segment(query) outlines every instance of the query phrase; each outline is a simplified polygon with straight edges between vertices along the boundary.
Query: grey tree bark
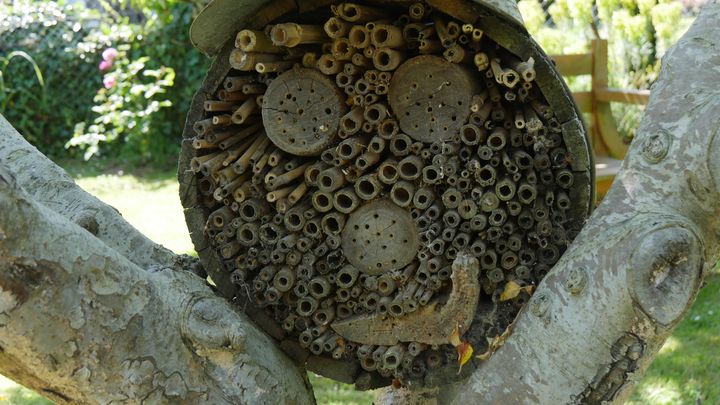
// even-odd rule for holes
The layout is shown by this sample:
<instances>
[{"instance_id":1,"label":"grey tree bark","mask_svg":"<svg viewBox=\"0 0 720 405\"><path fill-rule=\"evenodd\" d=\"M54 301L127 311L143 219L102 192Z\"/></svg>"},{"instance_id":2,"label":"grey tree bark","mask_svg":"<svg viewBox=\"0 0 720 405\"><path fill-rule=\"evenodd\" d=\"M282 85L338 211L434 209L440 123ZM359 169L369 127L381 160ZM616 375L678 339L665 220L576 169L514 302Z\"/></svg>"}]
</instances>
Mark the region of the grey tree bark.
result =
<instances>
[{"instance_id":1,"label":"grey tree bark","mask_svg":"<svg viewBox=\"0 0 720 405\"><path fill-rule=\"evenodd\" d=\"M305 374L274 345L273 341L256 327L228 301L216 295L204 279L193 272L203 273L195 259L176 255L146 238L125 221L116 211L80 189L65 172L29 144L0 116L0 297L0 372L59 403L269 403L307 404L315 403Z\"/></svg>"},{"instance_id":2,"label":"grey tree bark","mask_svg":"<svg viewBox=\"0 0 720 405\"><path fill-rule=\"evenodd\" d=\"M208 286L195 260L175 255L144 237L111 208L79 189L65 173L26 142L2 119L0 123L0 372L60 403L314 403L305 374L241 313ZM716 262L720 233L720 141L717 137L720 102L720 34L714 24L720 20L720 3L708 4L692 28L667 55L640 130L612 190L559 263L543 281L515 323L506 342L466 381L434 391L387 390L381 403L622 403L696 296L704 273Z\"/></svg>"}]
</instances>

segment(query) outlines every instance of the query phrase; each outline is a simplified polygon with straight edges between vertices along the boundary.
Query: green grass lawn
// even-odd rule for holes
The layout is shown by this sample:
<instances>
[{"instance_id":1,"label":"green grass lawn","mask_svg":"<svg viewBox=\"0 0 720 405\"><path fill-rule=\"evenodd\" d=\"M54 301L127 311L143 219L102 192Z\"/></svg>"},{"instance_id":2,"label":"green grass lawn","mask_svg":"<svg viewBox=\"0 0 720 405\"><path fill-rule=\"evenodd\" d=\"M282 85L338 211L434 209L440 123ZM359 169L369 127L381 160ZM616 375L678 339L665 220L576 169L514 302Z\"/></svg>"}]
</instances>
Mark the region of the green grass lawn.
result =
<instances>
[{"instance_id":1,"label":"green grass lawn","mask_svg":"<svg viewBox=\"0 0 720 405\"><path fill-rule=\"evenodd\" d=\"M715 273L708 278L708 282L691 311L665 345L648 372L639 383L630 403L634 405L720 404L720 274ZM183 218L174 170L140 170L127 173L106 164L81 165L74 163L64 165L82 187L102 200L118 209L127 220L152 239L179 253L194 253ZM377 394L373 392L357 392L349 385L336 383L331 380L310 374L319 405L370 405ZM30 405L51 403L34 393L0 376L0 403Z\"/></svg>"}]
</instances>

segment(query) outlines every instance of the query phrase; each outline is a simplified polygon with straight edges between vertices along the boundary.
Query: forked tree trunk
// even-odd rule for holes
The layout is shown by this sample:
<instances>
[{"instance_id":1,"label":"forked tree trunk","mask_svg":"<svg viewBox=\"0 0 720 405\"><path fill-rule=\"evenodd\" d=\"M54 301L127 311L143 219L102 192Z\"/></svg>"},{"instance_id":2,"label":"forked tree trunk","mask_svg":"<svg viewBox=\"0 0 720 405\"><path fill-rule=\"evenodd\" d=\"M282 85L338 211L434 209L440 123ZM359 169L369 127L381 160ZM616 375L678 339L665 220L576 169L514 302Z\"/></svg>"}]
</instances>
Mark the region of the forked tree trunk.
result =
<instances>
[{"instance_id":1,"label":"forked tree trunk","mask_svg":"<svg viewBox=\"0 0 720 405\"><path fill-rule=\"evenodd\" d=\"M138 233L112 209L78 188L63 171L40 154L2 119L0 126L0 367L2 373L60 403L157 402L194 403L313 403L311 391L304 375L268 338L230 304L212 293L194 259L174 255ZM720 140L716 140L720 107L720 36L714 24L720 19L720 4L708 4L683 39L668 54L637 137L613 188L569 250L542 283L514 325L508 339L467 381L432 392L388 389L384 403L588 403L623 402L664 341L695 299L704 273L716 262L720 230Z\"/></svg>"}]
</instances>

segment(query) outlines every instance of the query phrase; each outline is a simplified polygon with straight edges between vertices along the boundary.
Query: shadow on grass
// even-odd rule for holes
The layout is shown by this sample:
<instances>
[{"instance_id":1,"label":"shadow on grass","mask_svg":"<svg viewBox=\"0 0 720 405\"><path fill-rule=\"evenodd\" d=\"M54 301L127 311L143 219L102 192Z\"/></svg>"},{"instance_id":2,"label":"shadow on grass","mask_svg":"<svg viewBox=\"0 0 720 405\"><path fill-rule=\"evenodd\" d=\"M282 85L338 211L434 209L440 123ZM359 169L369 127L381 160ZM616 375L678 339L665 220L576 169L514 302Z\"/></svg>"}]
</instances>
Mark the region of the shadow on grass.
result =
<instances>
[{"instance_id":1,"label":"shadow on grass","mask_svg":"<svg viewBox=\"0 0 720 405\"><path fill-rule=\"evenodd\" d=\"M98 183L105 179L106 183L110 183L120 181L133 184L136 188L141 188L148 191L154 191L172 184L176 184L177 167L173 166L165 166L161 167L149 166L129 166L116 160L110 159L97 159L88 161L72 160L68 160L56 161L57 164L67 171L70 176L77 181L91 181Z\"/></svg>"}]
</instances>

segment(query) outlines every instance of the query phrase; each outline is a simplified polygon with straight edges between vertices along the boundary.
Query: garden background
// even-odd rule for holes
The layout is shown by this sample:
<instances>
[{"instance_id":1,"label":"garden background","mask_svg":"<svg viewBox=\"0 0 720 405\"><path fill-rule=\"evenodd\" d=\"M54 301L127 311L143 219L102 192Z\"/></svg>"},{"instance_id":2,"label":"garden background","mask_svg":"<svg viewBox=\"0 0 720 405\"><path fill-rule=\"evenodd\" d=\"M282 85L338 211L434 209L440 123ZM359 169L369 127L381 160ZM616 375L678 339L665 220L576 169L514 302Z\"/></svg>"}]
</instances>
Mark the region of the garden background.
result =
<instances>
[{"instance_id":1,"label":"garden background","mask_svg":"<svg viewBox=\"0 0 720 405\"><path fill-rule=\"evenodd\" d=\"M56 1L0 0L0 112L36 147L67 169L82 186L116 208L133 224L151 238L180 253L194 254L183 219L174 173L185 116L195 89L199 88L210 61L191 46L187 35L190 23L207 1L149 0L78 0ZM610 45L610 87L630 89L648 89L656 79L663 54L687 29L705 0L520 0L519 6L529 30L549 54L586 53L593 38L607 38ZM633 397L633 404L720 404L720 316L720 276L714 272L694 308L662 350ZM370 404L374 394L356 392L349 386L311 375L321 404ZM612 111L623 138L630 143L642 115L642 106L615 104ZM0 377L0 403L22 404L49 403L37 395ZM589 89L590 77L570 79L572 90Z\"/></svg>"}]
</instances>

